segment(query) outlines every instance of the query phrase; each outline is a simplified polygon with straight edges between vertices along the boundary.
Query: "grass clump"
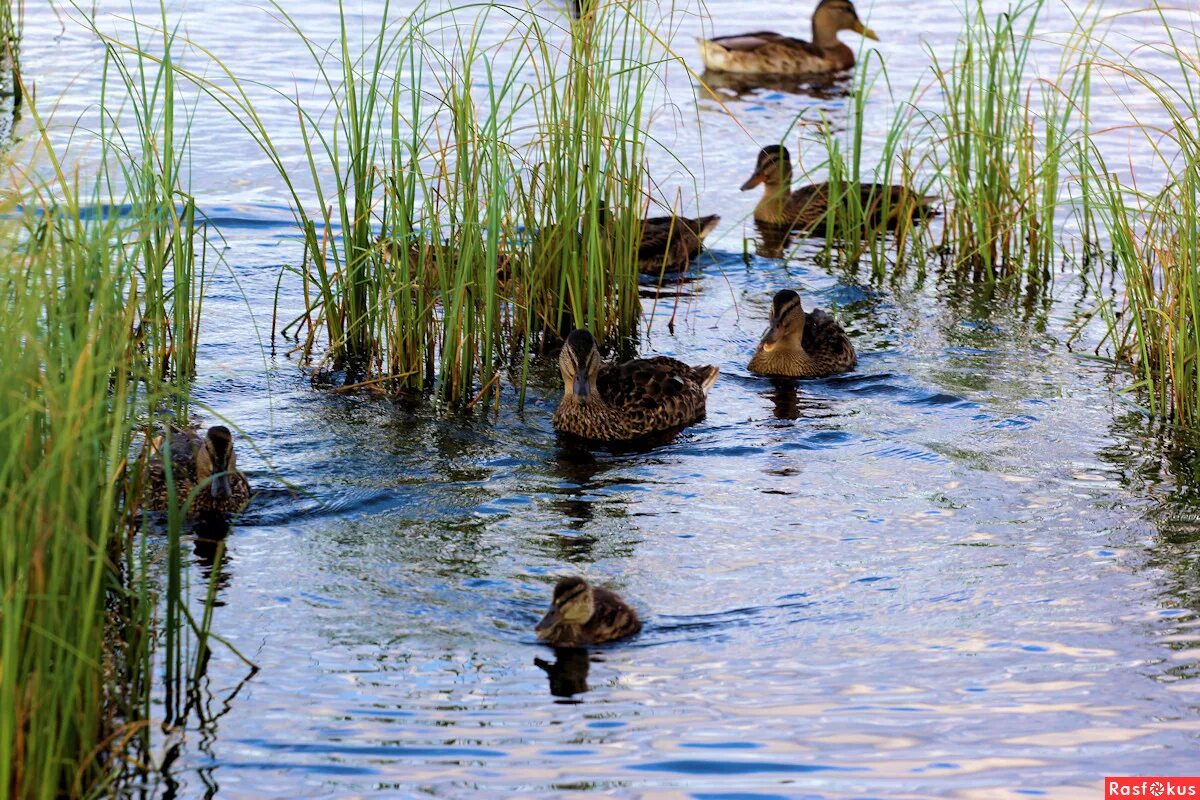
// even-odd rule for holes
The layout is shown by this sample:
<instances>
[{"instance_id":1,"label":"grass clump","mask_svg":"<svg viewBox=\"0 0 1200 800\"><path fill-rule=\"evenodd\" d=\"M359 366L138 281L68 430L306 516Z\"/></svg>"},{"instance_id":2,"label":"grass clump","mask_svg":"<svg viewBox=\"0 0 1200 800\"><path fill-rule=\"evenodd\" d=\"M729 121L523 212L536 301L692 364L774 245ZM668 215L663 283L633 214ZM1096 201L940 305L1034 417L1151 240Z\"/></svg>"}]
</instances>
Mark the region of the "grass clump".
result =
<instances>
[{"instance_id":1,"label":"grass clump","mask_svg":"<svg viewBox=\"0 0 1200 800\"><path fill-rule=\"evenodd\" d=\"M1200 39L1193 30L1183 31L1173 26L1158 3L1150 12L1158 18L1163 41L1148 48L1179 68L1177 74L1165 75L1138 66L1126 55L1099 60L1097 68L1122 85L1135 87L1139 100L1138 115L1147 116L1147 100L1154 103L1165 126L1140 124L1133 129L1168 179L1160 188L1143 188L1131 177L1123 179L1108 167L1098 146L1090 147L1089 201L1106 242L1108 257L1118 270L1125 288L1121 309L1107 303L1100 309L1117 357L1130 365L1136 378L1133 388L1145 398L1150 412L1192 429L1200 424L1200 126L1200 66L1195 57Z\"/></svg>"},{"instance_id":2,"label":"grass clump","mask_svg":"<svg viewBox=\"0 0 1200 800\"><path fill-rule=\"evenodd\" d=\"M441 9L423 5L403 20L390 19L387 3L373 31L356 39L339 4L340 31L332 43L313 39L276 3L276 14L310 53L319 75L316 101L286 98L294 106L305 144L303 170L286 161L258 114L243 81L217 61L218 81L186 73L238 118L272 160L286 185L304 242L304 263L294 269L303 285L307 307L283 329L295 337L296 348L319 373L351 387L369 386L402 391L435 391L443 404L464 406L498 391L501 373L511 364L524 373L528 352L578 325L588 325L601 339L630 334L639 319L636 252L646 201L644 167L648 105L655 74L654 35L637 5L591 4L577 21L562 13L548 19L529 7L497 5Z\"/></svg>"},{"instance_id":3,"label":"grass clump","mask_svg":"<svg viewBox=\"0 0 1200 800\"><path fill-rule=\"evenodd\" d=\"M194 662L189 652L207 632L187 614L186 578L179 554L181 514L170 514L167 526L168 567L152 579L149 551L136 537L142 493L144 438L159 411L173 409L178 420L186 411L186 381L194 366L198 315L197 242L202 233L180 177L179 131L174 129L169 57L154 64L120 62L111 53L105 61L93 158L96 167L85 176L52 145L52 125L31 102L27 109L35 132L6 169L5 209L0 221L0 291L6 311L0 319L0 549L0 792L16 799L106 795L122 776L148 763L151 692L162 683L183 685ZM153 662L160 601L165 607L168 658L158 673Z\"/></svg>"}]
</instances>

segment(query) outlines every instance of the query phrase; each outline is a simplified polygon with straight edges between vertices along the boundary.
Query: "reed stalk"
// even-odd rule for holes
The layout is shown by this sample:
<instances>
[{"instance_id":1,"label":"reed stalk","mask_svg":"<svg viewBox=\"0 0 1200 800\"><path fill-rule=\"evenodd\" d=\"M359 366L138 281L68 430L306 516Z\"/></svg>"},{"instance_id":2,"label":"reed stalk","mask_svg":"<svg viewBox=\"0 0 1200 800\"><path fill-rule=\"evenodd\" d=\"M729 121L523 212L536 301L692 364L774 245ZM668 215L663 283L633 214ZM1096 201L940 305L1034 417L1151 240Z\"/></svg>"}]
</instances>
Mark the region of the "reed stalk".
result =
<instances>
[{"instance_id":1,"label":"reed stalk","mask_svg":"<svg viewBox=\"0 0 1200 800\"><path fill-rule=\"evenodd\" d=\"M140 446L162 407L186 413L187 379L194 368L202 266L197 265L198 217L183 187L181 171L188 133L176 127L169 35L154 69L139 60L124 62L110 51L102 71L98 126L87 167L67 161L53 143L54 120L43 117L35 103L26 103L31 128L19 157L6 162L7 203L0 221L0 286L6 310L0 320L0 534L0 791L13 798L91 797L108 794L134 764L148 760L152 694L165 684L187 685L193 678L189 664L175 655L192 651L210 616L195 624L188 610L186 571L180 556L181 509L167 515L167 572L153 578L147 536L138 534L145 449ZM168 664L155 671L158 608L167 610Z\"/></svg>"}]
</instances>

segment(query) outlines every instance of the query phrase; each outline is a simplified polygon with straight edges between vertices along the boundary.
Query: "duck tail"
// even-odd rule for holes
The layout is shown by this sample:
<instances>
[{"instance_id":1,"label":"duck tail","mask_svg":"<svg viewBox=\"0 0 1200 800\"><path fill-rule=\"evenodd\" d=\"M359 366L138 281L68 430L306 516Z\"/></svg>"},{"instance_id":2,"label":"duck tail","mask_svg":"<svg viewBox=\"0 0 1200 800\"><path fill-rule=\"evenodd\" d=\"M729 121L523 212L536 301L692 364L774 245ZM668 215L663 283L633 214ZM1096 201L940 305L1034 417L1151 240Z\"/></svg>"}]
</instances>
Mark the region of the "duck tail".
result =
<instances>
[{"instance_id":1,"label":"duck tail","mask_svg":"<svg viewBox=\"0 0 1200 800\"><path fill-rule=\"evenodd\" d=\"M706 365L696 368L696 372L700 381L703 393L706 395L714 384L719 376L719 368L714 365Z\"/></svg>"},{"instance_id":2,"label":"duck tail","mask_svg":"<svg viewBox=\"0 0 1200 800\"><path fill-rule=\"evenodd\" d=\"M698 237L701 241L716 228L721 219L719 215L710 215L701 217L696 220L698 227Z\"/></svg>"}]
</instances>

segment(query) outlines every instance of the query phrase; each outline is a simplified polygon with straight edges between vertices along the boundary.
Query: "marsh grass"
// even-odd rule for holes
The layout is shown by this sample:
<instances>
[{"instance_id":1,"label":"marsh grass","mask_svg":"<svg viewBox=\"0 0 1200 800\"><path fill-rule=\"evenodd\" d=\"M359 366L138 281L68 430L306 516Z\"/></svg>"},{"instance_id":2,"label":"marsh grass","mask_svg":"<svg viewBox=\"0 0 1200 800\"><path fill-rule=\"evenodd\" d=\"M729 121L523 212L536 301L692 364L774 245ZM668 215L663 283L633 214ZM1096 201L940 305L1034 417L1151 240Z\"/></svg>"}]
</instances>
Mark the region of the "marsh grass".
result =
<instances>
[{"instance_id":1,"label":"marsh grass","mask_svg":"<svg viewBox=\"0 0 1200 800\"><path fill-rule=\"evenodd\" d=\"M27 103L32 132L5 168L9 192L0 225L0 277L6 313L0 316L0 439L0 728L0 792L18 799L105 795L122 775L149 763L151 697L157 686L185 694L209 638L207 613L195 620L188 608L188 584L180 553L183 509L172 508L165 528L166 565L157 564L147 536L138 535L147 436L161 410L185 420L188 380L194 368L203 251L194 203L184 190L181 173L188 128L176 129L169 35L159 43L168 56L151 64L119 61L111 51L105 61L97 127L86 147L94 165L85 172L62 155L75 150L77 130L66 147L54 144L57 126ZM160 670L154 665L160 632L165 634L166 652ZM179 722L168 702L167 725Z\"/></svg>"},{"instance_id":2,"label":"marsh grass","mask_svg":"<svg viewBox=\"0 0 1200 800\"><path fill-rule=\"evenodd\" d=\"M1084 110L1090 81L1087 48L1096 19L1096 7L1090 3L1076 14L1075 27L1062 47L1062 58L1056 76L1042 79L1032 75L1031 52L1045 0L1019 0L991 18L978 0L964 8L964 27L952 57L946 62L930 49L936 84L944 97L945 108L934 120L937 158L947 208L942 249L953 256L958 268L987 279L1018 277L1036 285L1047 284L1059 241L1057 224L1062 202L1062 179L1075 154L1075 145L1085 130Z\"/></svg>"},{"instance_id":3,"label":"marsh grass","mask_svg":"<svg viewBox=\"0 0 1200 800\"><path fill-rule=\"evenodd\" d=\"M1193 429L1200 423L1200 167L1200 65L1195 57L1200 40L1195 31L1173 27L1161 5L1148 12L1157 18L1160 43L1146 47L1179 68L1176 74L1161 74L1139 66L1129 57L1120 55L1099 60L1097 66L1113 86L1133 88L1142 103L1137 112L1146 116L1145 100L1151 100L1165 125L1138 124L1133 130L1168 180L1160 187L1143 187L1131 176L1123 180L1108 166L1098 145L1088 147L1089 202L1105 240L1106 253L1118 270L1125 288L1122 306L1103 303L1097 311L1105 322L1116 357L1130 365L1136 378L1133 388L1144 400L1151 414Z\"/></svg>"},{"instance_id":4,"label":"marsh grass","mask_svg":"<svg viewBox=\"0 0 1200 800\"><path fill-rule=\"evenodd\" d=\"M288 96L305 141L303 170L287 160L257 111L248 84L196 43L215 70L178 70L231 112L268 155L287 189L304 243L304 262L291 268L301 282L307 306L282 329L294 337L295 348L322 379L350 388L435 392L443 405L460 407L498 396L501 373L512 366L522 387L530 351L551 344L573 326L588 326L603 340L632 334L640 317L636 252L647 196L644 166L648 104L660 57L653 53L654 32L636 4L590 4L579 19L543 16L529 7L494 5L440 9L424 5L402 20L390 19L387 3L373 31L358 37L339 3L339 32L332 42L312 38L276 3L274 13L308 52L318 73L315 100ZM137 41L112 45L145 54Z\"/></svg>"}]
</instances>

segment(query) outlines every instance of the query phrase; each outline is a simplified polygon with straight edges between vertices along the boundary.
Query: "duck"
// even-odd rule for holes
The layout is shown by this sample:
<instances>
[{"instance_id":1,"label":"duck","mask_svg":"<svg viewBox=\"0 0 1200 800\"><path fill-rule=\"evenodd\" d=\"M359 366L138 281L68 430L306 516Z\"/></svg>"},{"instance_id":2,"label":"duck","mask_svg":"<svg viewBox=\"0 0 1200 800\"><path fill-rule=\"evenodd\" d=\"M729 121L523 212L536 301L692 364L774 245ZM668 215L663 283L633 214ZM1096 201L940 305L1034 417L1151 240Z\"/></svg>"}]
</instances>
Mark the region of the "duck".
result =
<instances>
[{"instance_id":1,"label":"duck","mask_svg":"<svg viewBox=\"0 0 1200 800\"><path fill-rule=\"evenodd\" d=\"M858 362L855 349L841 325L828 313L818 308L806 313L803 309L799 293L789 288L774 294L768 327L747 367L753 373L766 376L793 378L817 378L852 370Z\"/></svg>"},{"instance_id":2,"label":"duck","mask_svg":"<svg viewBox=\"0 0 1200 800\"><path fill-rule=\"evenodd\" d=\"M615 593L599 587L592 587L583 577L573 576L560 579L555 587L550 608L534 629L540 640L556 647L579 647L602 644L635 635L641 630L641 623L636 612Z\"/></svg>"},{"instance_id":3,"label":"duck","mask_svg":"<svg viewBox=\"0 0 1200 800\"><path fill-rule=\"evenodd\" d=\"M852 2L848 0L820 0L812 15L812 42L769 31L763 31L699 40L701 56L706 68L715 72L774 75L810 75L836 73L853 68L856 59L854 51L837 37L840 31L849 30L869 39L878 41L877 33L863 25Z\"/></svg>"},{"instance_id":4,"label":"duck","mask_svg":"<svg viewBox=\"0 0 1200 800\"><path fill-rule=\"evenodd\" d=\"M554 429L587 440L603 442L627 442L685 427L703 419L706 413L706 396L719 374L718 367L710 365L694 367L669 357L638 358L619 364L603 364L595 341L589 330L577 329L569 334L560 352L559 364L564 383L564 395L553 416Z\"/></svg>"},{"instance_id":5,"label":"duck","mask_svg":"<svg viewBox=\"0 0 1200 800\"><path fill-rule=\"evenodd\" d=\"M720 220L720 215L710 215L693 218L671 215L644 218L638 252L639 270L645 274L659 275L665 272L681 272L687 269L692 261L701 251L705 237L715 229Z\"/></svg>"},{"instance_id":6,"label":"duck","mask_svg":"<svg viewBox=\"0 0 1200 800\"><path fill-rule=\"evenodd\" d=\"M768 145L759 152L753 174L740 188L744 192L764 184L764 194L754 210L754 219L762 224L813 234L824 223L831 204L830 184L826 182L791 189L792 173L791 155L783 145ZM890 229L897 229L902 223L922 220L934 214L930 200L903 186L872 183L842 185L850 192L856 185L860 194L866 223L873 226L884 225Z\"/></svg>"},{"instance_id":7,"label":"duck","mask_svg":"<svg viewBox=\"0 0 1200 800\"><path fill-rule=\"evenodd\" d=\"M179 508L184 509L190 517L212 514L237 513L247 506L251 497L251 489L244 475L238 471L231 430L223 425L209 427L202 437L197 429L171 427L170 434L171 473ZM163 442L161 436L153 445L155 452L150 465L149 504L152 511L166 512L169 507L169 489L162 456Z\"/></svg>"}]
</instances>

